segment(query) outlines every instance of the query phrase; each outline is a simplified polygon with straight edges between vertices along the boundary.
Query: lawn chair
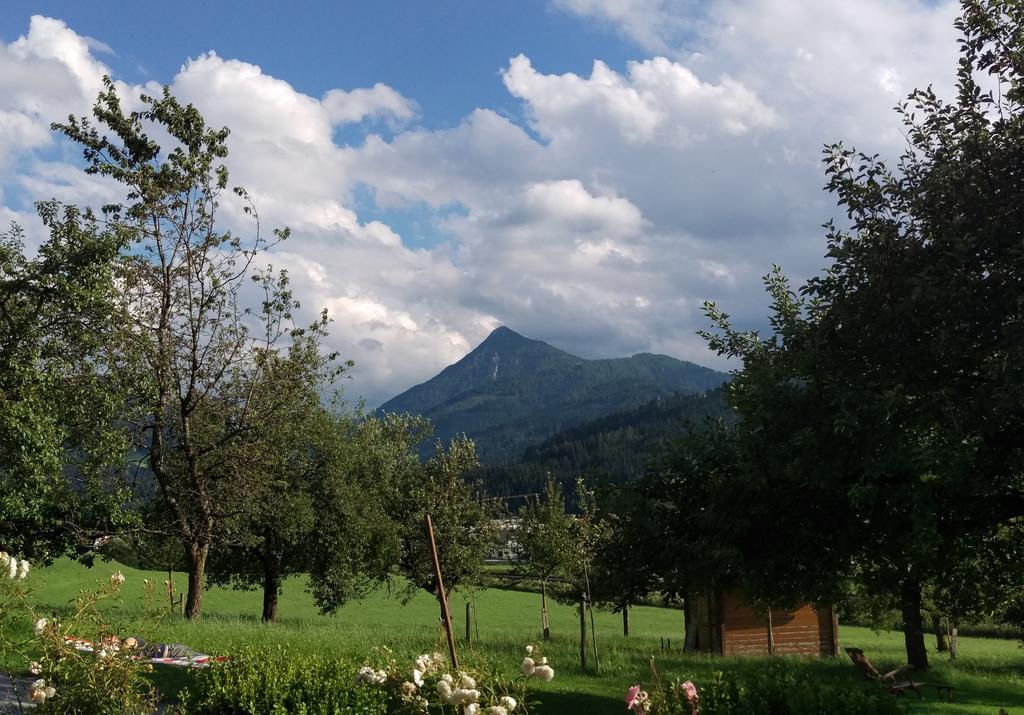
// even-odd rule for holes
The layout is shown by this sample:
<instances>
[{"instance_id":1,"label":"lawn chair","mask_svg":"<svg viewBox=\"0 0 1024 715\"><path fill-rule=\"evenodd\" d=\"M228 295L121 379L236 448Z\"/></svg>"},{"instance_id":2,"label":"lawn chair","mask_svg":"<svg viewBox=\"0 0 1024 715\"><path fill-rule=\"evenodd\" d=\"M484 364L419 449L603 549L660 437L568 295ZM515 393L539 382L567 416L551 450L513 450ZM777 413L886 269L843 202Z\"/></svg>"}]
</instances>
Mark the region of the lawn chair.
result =
<instances>
[{"instance_id":1,"label":"lawn chair","mask_svg":"<svg viewBox=\"0 0 1024 715\"><path fill-rule=\"evenodd\" d=\"M947 684L919 682L912 679L908 671L913 671L913 666L905 665L883 674L876 669L860 648L849 647L844 648L856 667L864 673L866 677L887 688L888 692L899 697L909 690L913 691L919 699L923 698L922 689L926 687L935 688L941 700L953 701L954 687Z\"/></svg>"}]
</instances>

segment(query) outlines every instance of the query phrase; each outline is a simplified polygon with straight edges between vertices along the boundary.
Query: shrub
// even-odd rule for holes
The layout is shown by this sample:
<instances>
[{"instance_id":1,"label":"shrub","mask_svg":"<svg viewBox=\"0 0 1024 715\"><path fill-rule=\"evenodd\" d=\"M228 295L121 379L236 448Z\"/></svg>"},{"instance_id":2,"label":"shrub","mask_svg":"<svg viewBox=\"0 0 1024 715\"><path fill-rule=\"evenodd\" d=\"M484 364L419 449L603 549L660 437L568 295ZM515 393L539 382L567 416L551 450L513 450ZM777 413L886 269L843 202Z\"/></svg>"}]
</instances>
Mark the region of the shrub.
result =
<instances>
[{"instance_id":1,"label":"shrub","mask_svg":"<svg viewBox=\"0 0 1024 715\"><path fill-rule=\"evenodd\" d=\"M31 605L30 591L25 582L29 572L28 563L0 551L0 571L6 571L10 564L18 564L18 570L11 566L6 578L0 577L0 652L12 654L23 659L28 671L38 678L30 685L30 699L38 705L37 713L61 713L65 715L144 715L155 711L156 694L146 674L153 669L148 661L134 657L131 651L120 648L120 642L110 630L100 606L105 602L118 600L124 577L119 570L94 590L83 590L75 601L73 609L66 618L40 618ZM87 638L100 645L88 653L77 650L73 638ZM29 638L18 638L15 634L22 630L22 624L34 624Z\"/></svg>"},{"instance_id":2,"label":"shrub","mask_svg":"<svg viewBox=\"0 0 1024 715\"><path fill-rule=\"evenodd\" d=\"M519 666L519 674L509 679L485 664L464 665L457 671L450 669L447 659L440 653L422 654L407 666L399 665L387 649L382 649L387 661L378 667L364 665L357 674L357 679L388 694L389 712L407 715L426 713L453 713L459 715L509 715L514 712L528 712L529 683L534 680L549 681L555 677L555 671L536 646L526 645L526 654Z\"/></svg>"},{"instance_id":3,"label":"shrub","mask_svg":"<svg viewBox=\"0 0 1024 715\"><path fill-rule=\"evenodd\" d=\"M696 697L686 691L689 683L675 681L666 686L662 685L655 670L655 686L649 696L641 690L637 699L635 688L629 691L636 703L631 709L641 714L660 715L690 715L694 712L704 715L864 715L895 715L905 713L905 708L900 701L874 684L832 683L815 679L789 661L782 659L768 662L757 668L745 668L740 672L714 672L711 677L695 683Z\"/></svg>"},{"instance_id":4,"label":"shrub","mask_svg":"<svg viewBox=\"0 0 1024 715\"><path fill-rule=\"evenodd\" d=\"M298 656L281 647L276 648L246 649L232 654L227 661L192 673L191 681L180 694L181 702L178 712L182 715L381 715L387 712L386 696L380 691L355 682L356 667L348 661L306 655Z\"/></svg>"}]
</instances>

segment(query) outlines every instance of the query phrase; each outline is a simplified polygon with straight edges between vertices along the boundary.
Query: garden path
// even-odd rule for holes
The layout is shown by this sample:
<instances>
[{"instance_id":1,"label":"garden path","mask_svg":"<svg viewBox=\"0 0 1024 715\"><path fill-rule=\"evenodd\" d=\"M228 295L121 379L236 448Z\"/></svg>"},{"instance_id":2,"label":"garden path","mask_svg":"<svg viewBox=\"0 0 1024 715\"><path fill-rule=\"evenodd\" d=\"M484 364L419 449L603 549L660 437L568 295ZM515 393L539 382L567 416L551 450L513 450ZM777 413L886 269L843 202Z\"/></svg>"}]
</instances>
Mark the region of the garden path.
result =
<instances>
[{"instance_id":1,"label":"garden path","mask_svg":"<svg viewBox=\"0 0 1024 715\"><path fill-rule=\"evenodd\" d=\"M35 704L29 700L28 693L32 678L17 678L12 681L6 674L0 673L0 714L4 715L20 713L18 695L20 693L22 706L26 710L34 708Z\"/></svg>"}]
</instances>

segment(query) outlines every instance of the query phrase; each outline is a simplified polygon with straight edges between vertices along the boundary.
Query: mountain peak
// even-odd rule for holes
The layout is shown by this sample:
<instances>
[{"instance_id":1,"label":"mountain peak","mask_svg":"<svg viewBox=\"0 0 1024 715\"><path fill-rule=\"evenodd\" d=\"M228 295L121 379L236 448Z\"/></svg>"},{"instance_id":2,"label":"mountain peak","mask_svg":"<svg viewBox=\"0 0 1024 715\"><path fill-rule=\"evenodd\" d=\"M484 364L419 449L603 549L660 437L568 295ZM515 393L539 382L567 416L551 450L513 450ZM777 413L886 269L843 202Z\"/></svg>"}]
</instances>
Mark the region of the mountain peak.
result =
<instances>
[{"instance_id":1,"label":"mountain peak","mask_svg":"<svg viewBox=\"0 0 1024 715\"><path fill-rule=\"evenodd\" d=\"M527 342L529 339L507 327L503 325L494 329L481 344L496 341L500 341L505 342L513 340Z\"/></svg>"},{"instance_id":2,"label":"mountain peak","mask_svg":"<svg viewBox=\"0 0 1024 715\"><path fill-rule=\"evenodd\" d=\"M381 412L407 412L426 416L433 422L436 436L443 441L463 432L475 440L484 461L515 458L526 445L540 442L559 431L614 412L638 407L657 397L681 393L700 393L719 386L728 376L665 356L641 355L630 358L586 360L501 325L468 354L426 382L413 387L381 406Z\"/></svg>"}]
</instances>

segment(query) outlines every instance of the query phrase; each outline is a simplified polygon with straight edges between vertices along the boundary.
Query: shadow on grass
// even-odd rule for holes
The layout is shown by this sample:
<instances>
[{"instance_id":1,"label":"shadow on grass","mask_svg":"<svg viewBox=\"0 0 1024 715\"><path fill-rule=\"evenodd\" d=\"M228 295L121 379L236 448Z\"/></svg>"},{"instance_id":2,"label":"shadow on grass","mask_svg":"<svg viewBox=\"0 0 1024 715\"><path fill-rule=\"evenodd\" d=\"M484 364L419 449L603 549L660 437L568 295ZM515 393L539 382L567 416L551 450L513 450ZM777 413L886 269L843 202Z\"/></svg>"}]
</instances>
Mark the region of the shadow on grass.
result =
<instances>
[{"instance_id":1,"label":"shadow on grass","mask_svg":"<svg viewBox=\"0 0 1024 715\"><path fill-rule=\"evenodd\" d=\"M625 710L624 701L604 696L586 693L570 692L545 692L537 694L537 699L541 705L541 711L545 713L577 713L589 715L621 715Z\"/></svg>"}]
</instances>

